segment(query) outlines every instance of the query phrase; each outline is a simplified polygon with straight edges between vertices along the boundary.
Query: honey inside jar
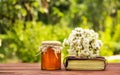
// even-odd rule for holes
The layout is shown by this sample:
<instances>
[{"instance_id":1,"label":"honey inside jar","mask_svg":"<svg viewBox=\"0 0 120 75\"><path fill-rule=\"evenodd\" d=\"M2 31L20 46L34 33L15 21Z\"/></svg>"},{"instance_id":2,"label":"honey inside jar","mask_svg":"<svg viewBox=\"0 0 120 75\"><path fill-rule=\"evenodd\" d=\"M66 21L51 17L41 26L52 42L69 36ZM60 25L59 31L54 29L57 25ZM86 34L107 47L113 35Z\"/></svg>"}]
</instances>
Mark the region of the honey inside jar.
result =
<instances>
[{"instance_id":1,"label":"honey inside jar","mask_svg":"<svg viewBox=\"0 0 120 75\"><path fill-rule=\"evenodd\" d=\"M61 43L57 41L44 41L42 44L41 49L42 53L41 51L41 69L44 70L57 70L61 69Z\"/></svg>"}]
</instances>

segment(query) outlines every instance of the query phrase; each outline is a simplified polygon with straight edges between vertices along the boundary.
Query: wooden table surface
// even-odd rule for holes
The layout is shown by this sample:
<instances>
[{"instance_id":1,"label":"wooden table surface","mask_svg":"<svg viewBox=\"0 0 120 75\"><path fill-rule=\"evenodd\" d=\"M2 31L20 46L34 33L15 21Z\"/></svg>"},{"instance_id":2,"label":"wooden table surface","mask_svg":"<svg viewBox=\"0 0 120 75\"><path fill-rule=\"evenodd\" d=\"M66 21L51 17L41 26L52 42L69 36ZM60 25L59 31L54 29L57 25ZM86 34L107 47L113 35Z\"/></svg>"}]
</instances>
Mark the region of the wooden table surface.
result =
<instances>
[{"instance_id":1,"label":"wooden table surface","mask_svg":"<svg viewBox=\"0 0 120 75\"><path fill-rule=\"evenodd\" d=\"M53 71L45 71L41 70L40 65L40 63L20 63L18 64L0 64L0 75L120 75L120 63L109 63L107 66L105 71L66 71L63 66L61 70Z\"/></svg>"}]
</instances>

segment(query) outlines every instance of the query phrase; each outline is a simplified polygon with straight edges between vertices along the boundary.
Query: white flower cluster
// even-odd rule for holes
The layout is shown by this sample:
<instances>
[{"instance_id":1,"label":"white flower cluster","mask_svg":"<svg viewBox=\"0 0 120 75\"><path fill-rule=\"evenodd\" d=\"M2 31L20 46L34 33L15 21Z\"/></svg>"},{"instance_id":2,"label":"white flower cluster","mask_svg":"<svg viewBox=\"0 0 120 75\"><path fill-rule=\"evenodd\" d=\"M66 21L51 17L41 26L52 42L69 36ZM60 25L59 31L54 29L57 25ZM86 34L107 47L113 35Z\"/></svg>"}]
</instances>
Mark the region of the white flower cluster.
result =
<instances>
[{"instance_id":1,"label":"white flower cluster","mask_svg":"<svg viewBox=\"0 0 120 75\"><path fill-rule=\"evenodd\" d=\"M99 56L100 47L102 46L102 42L99 40L98 39L98 34L92 30L79 28L74 28L76 29L72 30L72 32L69 36L68 39L64 39L63 45L65 46L69 46L69 47L68 51L69 55L76 56L82 58L93 58L97 56Z\"/></svg>"}]
</instances>

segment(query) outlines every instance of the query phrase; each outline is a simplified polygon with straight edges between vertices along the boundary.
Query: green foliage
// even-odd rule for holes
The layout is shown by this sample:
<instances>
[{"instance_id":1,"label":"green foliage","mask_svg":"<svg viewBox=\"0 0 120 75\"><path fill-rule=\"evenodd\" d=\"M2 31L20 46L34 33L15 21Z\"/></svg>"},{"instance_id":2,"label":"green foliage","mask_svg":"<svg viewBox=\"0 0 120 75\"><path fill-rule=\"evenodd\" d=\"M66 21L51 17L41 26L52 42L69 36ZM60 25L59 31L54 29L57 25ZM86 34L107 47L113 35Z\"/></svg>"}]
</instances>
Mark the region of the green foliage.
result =
<instances>
[{"instance_id":1,"label":"green foliage","mask_svg":"<svg viewBox=\"0 0 120 75\"><path fill-rule=\"evenodd\" d=\"M6 37L2 39L4 42L2 44L1 50L3 51L4 57L3 59L8 58L12 58L16 57L18 58L24 62L36 62L40 60L40 56L35 56L38 54L39 50L40 49L38 49L41 44L42 41L47 40L58 40L62 42L64 38L64 36L65 38L67 34L68 35L71 30L66 27L56 26L49 25L47 26L45 25L41 22L37 22L37 23L34 21L31 22L31 21L25 23L26 25L25 29L23 23L19 20L17 20L14 27L13 27L12 31L7 31ZM3 46L5 45L6 47ZM62 27L62 31L61 29Z\"/></svg>"},{"instance_id":2,"label":"green foliage","mask_svg":"<svg viewBox=\"0 0 120 75\"><path fill-rule=\"evenodd\" d=\"M37 62L40 60L40 56L36 56L37 53L38 55L38 49L41 44L42 41L47 40L57 40L63 42L63 39L68 37L68 36L72 29L76 27L88 28L93 29L99 33L100 34L100 38L103 42L103 46L101 49L101 53L99 53L103 56L107 56L115 54L120 54L120 26L120 1L118 0L0 0L0 62L4 62L10 59L18 59L18 61L25 62ZM63 52L62 57L64 58L67 54L67 52L65 48L62 52Z\"/></svg>"}]
</instances>

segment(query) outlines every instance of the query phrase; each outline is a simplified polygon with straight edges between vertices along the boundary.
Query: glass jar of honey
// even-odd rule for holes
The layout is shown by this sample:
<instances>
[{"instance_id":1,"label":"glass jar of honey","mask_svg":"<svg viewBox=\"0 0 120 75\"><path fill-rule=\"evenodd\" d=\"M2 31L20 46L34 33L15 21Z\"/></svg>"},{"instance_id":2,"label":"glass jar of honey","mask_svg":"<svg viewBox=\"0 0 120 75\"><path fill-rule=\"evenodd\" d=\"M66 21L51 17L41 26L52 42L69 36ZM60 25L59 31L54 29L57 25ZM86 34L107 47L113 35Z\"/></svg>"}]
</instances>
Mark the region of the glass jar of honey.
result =
<instances>
[{"instance_id":1,"label":"glass jar of honey","mask_svg":"<svg viewBox=\"0 0 120 75\"><path fill-rule=\"evenodd\" d=\"M44 70L57 70L61 69L61 49L62 51L61 43L57 41L43 41L42 44L41 48L40 46L41 54L41 69Z\"/></svg>"}]
</instances>

